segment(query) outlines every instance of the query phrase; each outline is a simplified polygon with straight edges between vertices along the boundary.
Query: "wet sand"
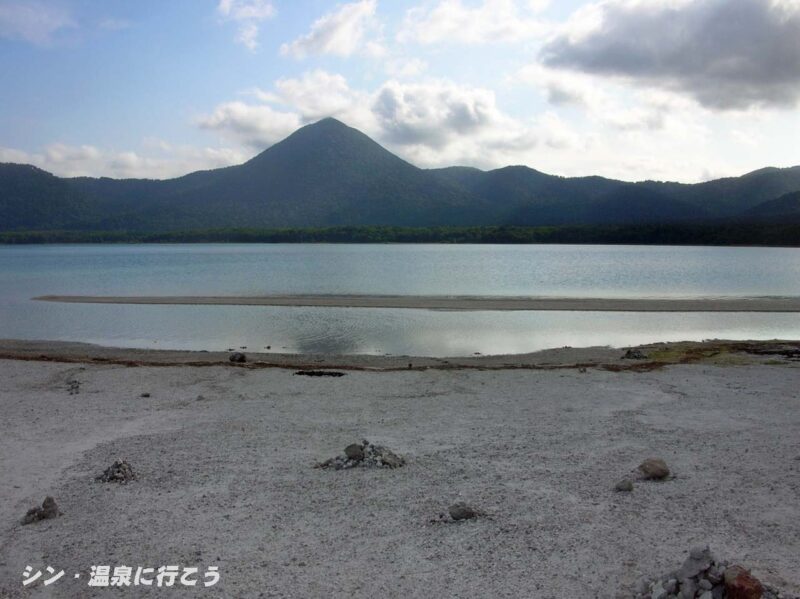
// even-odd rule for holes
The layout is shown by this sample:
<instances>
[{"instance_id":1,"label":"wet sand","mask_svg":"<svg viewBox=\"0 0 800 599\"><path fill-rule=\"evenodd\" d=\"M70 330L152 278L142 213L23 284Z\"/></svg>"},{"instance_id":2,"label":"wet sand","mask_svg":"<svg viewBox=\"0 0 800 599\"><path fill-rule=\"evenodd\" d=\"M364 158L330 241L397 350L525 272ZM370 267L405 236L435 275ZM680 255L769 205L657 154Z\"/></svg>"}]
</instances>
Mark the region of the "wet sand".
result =
<instances>
[{"instance_id":1,"label":"wet sand","mask_svg":"<svg viewBox=\"0 0 800 599\"><path fill-rule=\"evenodd\" d=\"M562 349L525 355L453 359L249 354L246 364L231 364L224 353L128 350L69 343L0 340L0 597L106 597L111 590L86 587L91 565L220 567L220 585L191 595L241 597L366 598L445 597L630 598L636 578L659 576L678 567L691 546L708 542L720 557L740 562L788 597L800 595L797 557L800 553L800 367L798 342L716 342L643 346L647 360L622 360L622 350L612 348ZM407 466L396 470L325 471L311 467L363 438L384 445L407 458ZM675 476L664 482L636 482L633 493L614 493L613 485L651 455L665 459ZM24 566L64 568L68 576L48 588L22 589ZM465 501L489 513L487 518L452 524L430 522L455 501ZM47 495L54 495L65 515L22 527L20 517ZM124 486L93 480L118 457L128 459L139 478ZM341 378L293 376L295 367L347 368ZM137 597L164 596L175 589L136 587L122 593Z\"/></svg>"},{"instance_id":2,"label":"wet sand","mask_svg":"<svg viewBox=\"0 0 800 599\"><path fill-rule=\"evenodd\" d=\"M800 312L800 297L682 298L652 298L642 299L618 298L507 297L461 296L402 296L380 295L282 295L260 296L82 296L49 295L32 298L39 301L75 303L185 305L219 305L387 308L468 311L602 311L625 312L782 312L787 313Z\"/></svg>"}]
</instances>

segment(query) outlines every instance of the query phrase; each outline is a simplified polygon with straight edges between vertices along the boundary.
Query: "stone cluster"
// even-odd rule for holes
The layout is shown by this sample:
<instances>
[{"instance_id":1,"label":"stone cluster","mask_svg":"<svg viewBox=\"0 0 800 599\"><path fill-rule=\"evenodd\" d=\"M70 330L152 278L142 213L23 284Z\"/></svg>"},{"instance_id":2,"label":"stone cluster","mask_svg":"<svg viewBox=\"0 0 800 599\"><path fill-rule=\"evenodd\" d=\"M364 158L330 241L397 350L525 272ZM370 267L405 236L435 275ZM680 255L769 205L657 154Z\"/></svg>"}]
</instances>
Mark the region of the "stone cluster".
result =
<instances>
[{"instance_id":1,"label":"stone cluster","mask_svg":"<svg viewBox=\"0 0 800 599\"><path fill-rule=\"evenodd\" d=\"M343 454L329 459L316 465L319 468L339 470L360 467L398 468L405 465L405 460L390 450L382 446L372 444L365 440L361 443L350 444L346 447Z\"/></svg>"},{"instance_id":2,"label":"stone cluster","mask_svg":"<svg viewBox=\"0 0 800 599\"><path fill-rule=\"evenodd\" d=\"M726 561L718 561L707 546L693 547L680 569L653 581L641 580L636 596L637 599L791 599L790 597L765 586L748 571L741 566L731 565Z\"/></svg>"},{"instance_id":3,"label":"stone cluster","mask_svg":"<svg viewBox=\"0 0 800 599\"><path fill-rule=\"evenodd\" d=\"M40 520L56 518L61 515L61 513L53 497L47 496L44 500L41 507L36 507L29 509L22 521L23 526Z\"/></svg>"},{"instance_id":4,"label":"stone cluster","mask_svg":"<svg viewBox=\"0 0 800 599\"><path fill-rule=\"evenodd\" d=\"M622 357L622 359L637 360L645 360L649 358L648 355L643 352L639 349L635 348L632 348L627 350L625 354Z\"/></svg>"},{"instance_id":5,"label":"stone cluster","mask_svg":"<svg viewBox=\"0 0 800 599\"><path fill-rule=\"evenodd\" d=\"M116 482L122 484L124 484L135 479L136 476L131 466L127 461L118 459L99 476L95 479L102 482Z\"/></svg>"}]
</instances>

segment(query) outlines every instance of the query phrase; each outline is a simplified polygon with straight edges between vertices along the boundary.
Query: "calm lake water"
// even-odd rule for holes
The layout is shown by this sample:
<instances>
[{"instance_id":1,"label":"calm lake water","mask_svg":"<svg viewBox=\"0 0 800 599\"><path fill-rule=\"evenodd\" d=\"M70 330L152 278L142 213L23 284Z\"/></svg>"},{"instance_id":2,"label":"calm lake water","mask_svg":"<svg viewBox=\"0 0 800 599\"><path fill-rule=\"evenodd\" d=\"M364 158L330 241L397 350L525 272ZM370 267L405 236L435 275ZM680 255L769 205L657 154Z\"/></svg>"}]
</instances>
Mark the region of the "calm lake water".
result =
<instances>
[{"instance_id":1,"label":"calm lake water","mask_svg":"<svg viewBox=\"0 0 800 599\"><path fill-rule=\"evenodd\" d=\"M126 347L215 350L246 346L252 351L301 352L431 355L435 356L526 352L550 347L602 345L620 346L656 341L716 338L800 338L800 314L621 313L563 312L458 312L349 308L88 305L35 302L30 298L40 295L258 295L282 293L611 297L679 297L800 296L800 249L609 246L379 245L254 244L246 245L196 244L192 245L126 245L0 246L0 338L68 340Z\"/></svg>"}]
</instances>

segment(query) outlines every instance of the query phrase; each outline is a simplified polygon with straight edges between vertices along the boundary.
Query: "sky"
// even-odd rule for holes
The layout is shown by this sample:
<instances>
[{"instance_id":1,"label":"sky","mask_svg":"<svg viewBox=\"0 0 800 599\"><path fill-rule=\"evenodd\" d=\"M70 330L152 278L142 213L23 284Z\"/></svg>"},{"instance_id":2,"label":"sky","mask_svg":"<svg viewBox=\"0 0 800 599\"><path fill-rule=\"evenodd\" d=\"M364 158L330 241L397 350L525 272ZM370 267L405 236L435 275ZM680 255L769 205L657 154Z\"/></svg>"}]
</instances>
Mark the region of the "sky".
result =
<instances>
[{"instance_id":1,"label":"sky","mask_svg":"<svg viewBox=\"0 0 800 599\"><path fill-rule=\"evenodd\" d=\"M0 162L30 163L61 176L92 176L165 178L243 162L305 125L330 115L358 129L408 161L423 168L463 165L487 169L519 164L562 176L599 175L633 181L646 179L691 182L738 175L767 166L800 165L800 0L359 0L348 2L309 0L0 0Z\"/></svg>"}]
</instances>

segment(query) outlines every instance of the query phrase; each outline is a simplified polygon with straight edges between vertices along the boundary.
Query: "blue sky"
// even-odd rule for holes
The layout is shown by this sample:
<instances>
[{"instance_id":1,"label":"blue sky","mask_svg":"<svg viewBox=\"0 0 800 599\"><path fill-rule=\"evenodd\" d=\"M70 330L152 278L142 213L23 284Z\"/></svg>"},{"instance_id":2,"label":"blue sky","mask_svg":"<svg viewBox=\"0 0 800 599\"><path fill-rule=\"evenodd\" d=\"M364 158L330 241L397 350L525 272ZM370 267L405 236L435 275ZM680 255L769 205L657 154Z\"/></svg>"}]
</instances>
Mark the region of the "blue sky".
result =
<instances>
[{"instance_id":1,"label":"blue sky","mask_svg":"<svg viewBox=\"0 0 800 599\"><path fill-rule=\"evenodd\" d=\"M360 129L407 160L424 167L464 164L487 169L515 163L562 175L600 174L634 181L647 178L692 181L738 174L768 165L800 165L800 0L606 0L601 2L528 0L357 0L350 2L311 0L0 0L0 161L29 162L63 176L163 177L242 162L307 123L330 115Z\"/></svg>"}]
</instances>

